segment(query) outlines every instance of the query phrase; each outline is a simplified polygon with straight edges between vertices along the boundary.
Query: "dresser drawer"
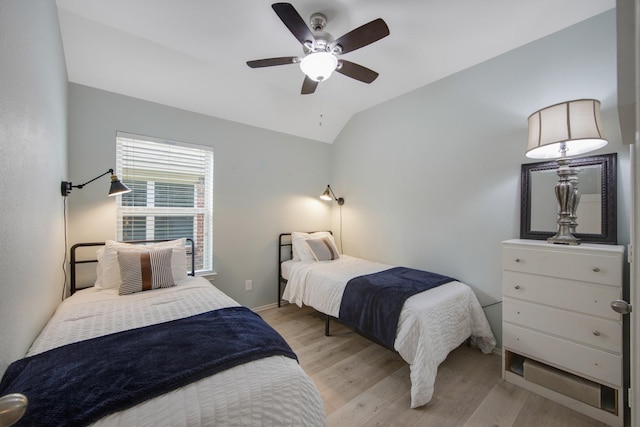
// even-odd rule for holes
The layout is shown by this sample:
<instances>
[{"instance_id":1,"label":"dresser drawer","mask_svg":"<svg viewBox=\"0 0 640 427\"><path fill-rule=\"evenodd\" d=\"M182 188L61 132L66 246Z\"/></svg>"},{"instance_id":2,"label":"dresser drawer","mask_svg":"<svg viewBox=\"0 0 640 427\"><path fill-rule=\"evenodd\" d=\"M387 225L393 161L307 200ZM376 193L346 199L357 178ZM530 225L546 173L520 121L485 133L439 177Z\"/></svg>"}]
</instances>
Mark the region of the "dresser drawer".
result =
<instances>
[{"instance_id":1,"label":"dresser drawer","mask_svg":"<svg viewBox=\"0 0 640 427\"><path fill-rule=\"evenodd\" d=\"M503 254L503 269L515 271L595 283L612 286L621 287L622 281L622 271L621 267L622 253L617 253L576 251L569 248L556 245L549 245L543 248L504 245Z\"/></svg>"},{"instance_id":2,"label":"dresser drawer","mask_svg":"<svg viewBox=\"0 0 640 427\"><path fill-rule=\"evenodd\" d=\"M503 295L520 299L593 315L617 321L621 320L621 315L613 310L610 306L610 302L621 298L621 288L617 288L570 280L513 271L503 270Z\"/></svg>"},{"instance_id":3,"label":"dresser drawer","mask_svg":"<svg viewBox=\"0 0 640 427\"><path fill-rule=\"evenodd\" d=\"M526 302L509 298L503 298L503 321L509 322L591 346L607 351L618 353L622 353L622 326L619 322L590 316L575 312Z\"/></svg>"},{"instance_id":4,"label":"dresser drawer","mask_svg":"<svg viewBox=\"0 0 640 427\"><path fill-rule=\"evenodd\" d=\"M596 381L618 387L622 387L622 375L621 371L622 361L622 356L588 347L559 338L523 328L509 323L503 323L503 345L505 349L530 357L539 361Z\"/></svg>"}]
</instances>

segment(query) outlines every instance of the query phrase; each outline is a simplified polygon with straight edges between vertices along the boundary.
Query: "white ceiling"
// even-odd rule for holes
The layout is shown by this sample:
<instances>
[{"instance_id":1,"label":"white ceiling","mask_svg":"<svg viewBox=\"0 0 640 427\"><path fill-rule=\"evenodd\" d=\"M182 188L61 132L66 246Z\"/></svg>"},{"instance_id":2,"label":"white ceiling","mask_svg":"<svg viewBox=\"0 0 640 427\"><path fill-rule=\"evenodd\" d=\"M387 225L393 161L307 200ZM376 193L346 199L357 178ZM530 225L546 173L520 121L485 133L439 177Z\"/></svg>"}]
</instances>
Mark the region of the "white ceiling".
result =
<instances>
[{"instance_id":1,"label":"white ceiling","mask_svg":"<svg viewBox=\"0 0 640 427\"><path fill-rule=\"evenodd\" d=\"M302 55L301 46L272 10L270 2L257 0L57 0L69 81L105 90L267 129L331 143L354 114L615 7L615 0L295 0L291 3L306 22L313 12L323 12L328 18L326 30L336 38L376 18L382 17L390 28L390 36L358 50L345 54L344 58L377 71L381 76L369 85L336 73L311 95L299 95L304 75L295 64L251 70L246 64L246 60Z\"/></svg>"}]
</instances>

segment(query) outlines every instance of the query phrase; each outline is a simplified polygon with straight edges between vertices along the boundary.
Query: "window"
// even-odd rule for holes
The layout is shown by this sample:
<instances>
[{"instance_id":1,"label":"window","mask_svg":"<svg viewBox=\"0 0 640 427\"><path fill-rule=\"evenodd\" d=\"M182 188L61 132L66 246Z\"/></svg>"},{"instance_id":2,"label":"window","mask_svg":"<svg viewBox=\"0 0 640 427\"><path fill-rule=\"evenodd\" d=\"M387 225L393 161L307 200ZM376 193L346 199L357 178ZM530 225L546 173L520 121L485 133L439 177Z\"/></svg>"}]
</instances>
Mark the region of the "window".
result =
<instances>
[{"instance_id":1,"label":"window","mask_svg":"<svg viewBox=\"0 0 640 427\"><path fill-rule=\"evenodd\" d=\"M209 272L213 270L213 148L147 137L118 132L116 138L117 154L116 173L132 191L117 197L117 239L123 241L162 239L172 239L186 237L193 239L195 244L195 264L197 272Z\"/></svg>"}]
</instances>

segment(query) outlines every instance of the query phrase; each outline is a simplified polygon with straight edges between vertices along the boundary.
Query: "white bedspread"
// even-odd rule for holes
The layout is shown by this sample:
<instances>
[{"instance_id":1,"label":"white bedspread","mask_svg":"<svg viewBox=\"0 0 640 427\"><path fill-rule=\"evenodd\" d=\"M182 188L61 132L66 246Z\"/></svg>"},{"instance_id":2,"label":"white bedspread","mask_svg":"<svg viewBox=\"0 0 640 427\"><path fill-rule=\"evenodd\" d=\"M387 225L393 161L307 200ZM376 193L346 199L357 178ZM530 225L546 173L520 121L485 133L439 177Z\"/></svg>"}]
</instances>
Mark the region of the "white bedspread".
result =
<instances>
[{"instance_id":1,"label":"white bedspread","mask_svg":"<svg viewBox=\"0 0 640 427\"><path fill-rule=\"evenodd\" d=\"M98 421L95 426L274 426L293 425L322 426L326 423L322 400L314 383L295 360L282 356L274 356L234 367L123 411L115 413ZM188 278L175 287L122 296L117 295L117 289L100 290L92 288L80 291L62 303L30 349L28 355L36 354L65 344L120 331L172 320L239 304L202 278Z\"/></svg>"},{"instance_id":2,"label":"white bedspread","mask_svg":"<svg viewBox=\"0 0 640 427\"><path fill-rule=\"evenodd\" d=\"M411 390L411 408L420 407L431 400L438 366L444 361L449 352L456 348L471 336L484 353L490 353L495 346L496 342L485 315L472 289L463 283L454 281L413 296L406 301L400 315L394 348L410 366ZM338 260L321 262L299 262L287 261L288 282L282 298L299 306L308 305L321 312L337 318L339 314L341 299L348 280L361 275L374 273L388 269L392 266L343 255Z\"/></svg>"}]
</instances>

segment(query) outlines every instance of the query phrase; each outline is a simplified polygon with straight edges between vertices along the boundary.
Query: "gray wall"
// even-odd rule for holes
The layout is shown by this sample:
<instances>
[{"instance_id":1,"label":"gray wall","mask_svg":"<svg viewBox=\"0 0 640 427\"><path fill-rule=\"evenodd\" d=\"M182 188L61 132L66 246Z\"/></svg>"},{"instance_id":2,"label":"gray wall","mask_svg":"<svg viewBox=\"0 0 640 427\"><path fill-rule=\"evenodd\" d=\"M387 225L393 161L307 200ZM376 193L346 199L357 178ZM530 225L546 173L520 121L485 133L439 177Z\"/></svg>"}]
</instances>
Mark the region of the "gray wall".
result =
<instances>
[{"instance_id":1,"label":"gray wall","mask_svg":"<svg viewBox=\"0 0 640 427\"><path fill-rule=\"evenodd\" d=\"M115 134L120 131L214 147L214 269L217 273L215 285L245 306L258 307L275 302L277 285L277 240L279 233L297 230L328 229L330 219L330 205L318 197L329 181L330 145L240 124L70 83L69 88L69 180L82 183L115 166ZM69 197L69 243L115 239L115 199L105 196L109 182L107 176L80 190L74 190ZM244 291L245 280L253 280L253 291Z\"/></svg>"},{"instance_id":2,"label":"gray wall","mask_svg":"<svg viewBox=\"0 0 640 427\"><path fill-rule=\"evenodd\" d=\"M23 356L62 297L64 244L63 229L63 200L60 194L60 183L66 176L67 79L55 1L34 0L1 0L0 5L0 168L3 177L0 189L0 326L0 372L4 371L9 363Z\"/></svg>"},{"instance_id":3,"label":"gray wall","mask_svg":"<svg viewBox=\"0 0 640 427\"><path fill-rule=\"evenodd\" d=\"M622 146L617 115L616 60L616 18L613 10L392 100L357 115L348 124L334 144L332 187L347 200L343 209L344 249L346 253L383 262L422 268L453 276L469 284L475 291L482 305L487 305L501 300L501 240L519 237L520 193L520 165L533 161L524 156L527 138L527 116L542 107L570 99L593 97L602 101L602 114L609 145L594 154L618 152L618 240L622 245L629 242L629 149ZM501 304L485 309L498 340L501 335ZM332 228L339 229L337 209L332 216Z\"/></svg>"}]
</instances>

